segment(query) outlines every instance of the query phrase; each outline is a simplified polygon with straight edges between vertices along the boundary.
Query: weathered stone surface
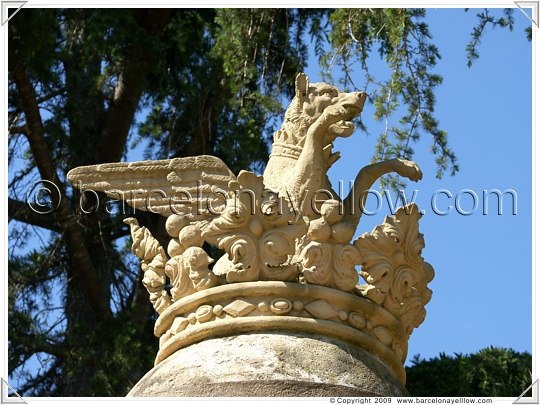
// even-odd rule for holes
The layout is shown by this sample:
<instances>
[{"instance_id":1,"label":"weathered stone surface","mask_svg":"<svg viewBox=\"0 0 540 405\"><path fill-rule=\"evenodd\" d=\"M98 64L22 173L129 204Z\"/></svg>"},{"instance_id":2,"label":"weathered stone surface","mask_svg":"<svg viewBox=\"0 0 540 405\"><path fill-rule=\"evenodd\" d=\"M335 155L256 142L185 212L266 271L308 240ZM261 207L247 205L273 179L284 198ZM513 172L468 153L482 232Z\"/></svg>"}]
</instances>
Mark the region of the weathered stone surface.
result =
<instances>
[{"instance_id":1,"label":"weathered stone surface","mask_svg":"<svg viewBox=\"0 0 540 405\"><path fill-rule=\"evenodd\" d=\"M355 345L336 339L306 334L289 334L273 332L247 334L229 337L208 339L179 350L148 372L131 391L128 396L292 396L404 396L409 395L391 369L377 357Z\"/></svg>"}]
</instances>

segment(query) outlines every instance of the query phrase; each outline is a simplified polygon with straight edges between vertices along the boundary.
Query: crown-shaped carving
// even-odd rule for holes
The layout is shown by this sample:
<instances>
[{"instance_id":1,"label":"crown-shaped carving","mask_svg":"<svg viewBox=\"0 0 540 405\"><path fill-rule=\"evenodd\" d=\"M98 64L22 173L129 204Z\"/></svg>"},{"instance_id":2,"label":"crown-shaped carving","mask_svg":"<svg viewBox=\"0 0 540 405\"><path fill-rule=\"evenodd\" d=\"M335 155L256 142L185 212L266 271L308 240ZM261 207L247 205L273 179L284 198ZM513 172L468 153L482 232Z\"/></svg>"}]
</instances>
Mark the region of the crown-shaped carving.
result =
<instances>
[{"instance_id":1,"label":"crown-shaped carving","mask_svg":"<svg viewBox=\"0 0 540 405\"><path fill-rule=\"evenodd\" d=\"M156 365L179 349L208 337L257 331L288 330L335 337L352 342L375 354L389 365L403 383L409 334L423 321L431 292L427 287L434 275L433 268L420 256L425 242L418 226L421 216L415 203L402 207L372 231L353 240L367 191L380 176L393 171L416 182L423 176L416 163L398 159L375 163L361 170L348 197L341 202L328 183L325 170L337 159L330 152L332 140L338 136L349 136L354 128L351 121L361 110L365 97L364 93L344 93L324 83L310 85L306 75L300 74L296 82L296 95L287 112L286 123L276 135L272 153L263 177L243 170L236 177L218 157L202 156L150 162L113 163L77 168L68 173L68 179L77 187L102 191L111 197L123 199L135 208L167 215L166 229L171 239L166 249L133 218L125 219L131 228L133 253L142 260L143 283L159 316L155 325L155 333L160 342ZM205 243L223 252L216 263L203 247ZM326 198L319 197L323 188Z\"/></svg>"},{"instance_id":2,"label":"crown-shaped carving","mask_svg":"<svg viewBox=\"0 0 540 405\"><path fill-rule=\"evenodd\" d=\"M337 222L332 223L332 211L327 209L319 222L306 224L304 218L295 219L289 206L283 214L278 212L283 201L264 194L261 177L246 173L239 177L241 191L249 189L258 196L255 202L256 215L249 212L248 200L236 201L238 212L231 210L205 226L184 225L174 216L169 217L166 228L174 236L169 247L170 259L166 260L165 252L145 227L139 227L134 219L125 220L131 225L133 240L132 251L141 259L145 276L143 280L155 309L160 315L155 326L155 333L160 339L160 349L156 358L156 365L180 348L209 337L256 331L275 330L299 331L341 338L366 348L384 360L403 382L405 377L403 365L406 358L408 338L414 328L421 324L425 316L424 307L432 296L427 284L434 277L433 268L420 256L424 243L423 236L418 230L418 222L421 216L415 203L402 207L371 232L362 235L350 244ZM210 271L209 266L213 261L201 247L204 240L215 245L227 252ZM166 275L172 287L166 292ZM359 284L359 274L366 282Z\"/></svg>"},{"instance_id":3,"label":"crown-shaped carving","mask_svg":"<svg viewBox=\"0 0 540 405\"><path fill-rule=\"evenodd\" d=\"M298 144L286 141L291 141L291 138L285 137L277 136L278 133L276 133L272 147L271 157L283 157L296 160L298 159L302 151L302 146L298 146ZM279 132L280 136L283 132Z\"/></svg>"}]
</instances>

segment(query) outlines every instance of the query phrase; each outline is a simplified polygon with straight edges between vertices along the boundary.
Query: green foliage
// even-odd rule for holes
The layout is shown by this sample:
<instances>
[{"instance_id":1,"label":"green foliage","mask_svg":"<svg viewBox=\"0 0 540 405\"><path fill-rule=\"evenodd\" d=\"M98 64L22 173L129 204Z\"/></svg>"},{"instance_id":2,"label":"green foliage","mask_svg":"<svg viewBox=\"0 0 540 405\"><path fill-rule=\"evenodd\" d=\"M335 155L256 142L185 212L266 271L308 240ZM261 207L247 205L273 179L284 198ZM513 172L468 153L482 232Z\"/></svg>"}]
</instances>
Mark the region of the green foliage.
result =
<instances>
[{"instance_id":1,"label":"green foliage","mask_svg":"<svg viewBox=\"0 0 540 405\"><path fill-rule=\"evenodd\" d=\"M340 70L339 84L347 90L367 91L368 101L374 105L375 109L374 119L384 122L385 129L379 136L372 162L394 158L411 159L413 154L412 144L418 140L423 133L433 139L432 149L438 168L437 177L441 178L445 171L450 170L452 176L459 169L455 155L448 145L446 132L440 129L434 115L435 96L433 91L442 81L442 77L432 72L440 56L436 46L430 42L431 37L425 20L425 9L339 9L329 13L328 20L331 28L329 37L330 49L325 51L323 46L317 45L320 66L328 81L333 81L335 74L331 73L336 65ZM387 65L387 72L374 73L374 51ZM395 175L382 178L381 186L404 186ZM353 76L353 68L355 72L362 71L364 77Z\"/></svg>"},{"instance_id":2,"label":"green foliage","mask_svg":"<svg viewBox=\"0 0 540 405\"><path fill-rule=\"evenodd\" d=\"M74 361L71 362L70 367L74 374L80 374L80 369L90 368L97 371L90 376L90 383L86 392L80 393L85 396L125 396L137 382L152 366L158 347L157 341L153 335L152 321L141 325L135 325L132 320L132 315L127 310L109 322L102 323L96 330L89 330L82 325L78 325L76 334L78 339L87 343L80 345L77 351L72 354ZM91 351L87 350L87 345L92 347ZM95 358L95 353L99 353L99 358Z\"/></svg>"},{"instance_id":3,"label":"green foliage","mask_svg":"<svg viewBox=\"0 0 540 405\"><path fill-rule=\"evenodd\" d=\"M268 145L283 109L282 103L293 95L295 77L306 65L307 47L302 38L303 21L320 12L300 9L220 9L207 11L193 10L178 11L167 27L164 35L169 39L165 46L165 58L161 61L167 74L156 77L147 96L147 104L153 108L145 121L140 124L138 141L145 137L150 139L151 150L155 150L154 155L149 151L148 157L160 158L205 153L221 157L235 173L248 167L261 171L268 156ZM292 37L292 31L296 31L296 38Z\"/></svg>"},{"instance_id":4,"label":"green foliage","mask_svg":"<svg viewBox=\"0 0 540 405\"><path fill-rule=\"evenodd\" d=\"M453 357L442 353L438 357L427 360L421 360L417 354L412 360L413 366L406 367L407 379L407 387L411 396L459 396L488 397L518 397L532 383L532 357L528 352L520 353L510 349L498 348L491 346L476 353L467 355L457 354Z\"/></svg>"},{"instance_id":5,"label":"green foliage","mask_svg":"<svg viewBox=\"0 0 540 405\"><path fill-rule=\"evenodd\" d=\"M477 48L480 42L480 40L485 31L485 28L490 25L494 28L498 27L503 28L507 27L511 32L513 29L513 13L514 9L506 8L503 11L503 16L497 18L491 14L489 9L485 8L483 11L476 14L478 21L478 25L474 27L471 36L471 41L466 46L467 63L468 67L472 66L473 61L479 57L478 50ZM533 38L527 34L527 35L529 41Z\"/></svg>"}]
</instances>

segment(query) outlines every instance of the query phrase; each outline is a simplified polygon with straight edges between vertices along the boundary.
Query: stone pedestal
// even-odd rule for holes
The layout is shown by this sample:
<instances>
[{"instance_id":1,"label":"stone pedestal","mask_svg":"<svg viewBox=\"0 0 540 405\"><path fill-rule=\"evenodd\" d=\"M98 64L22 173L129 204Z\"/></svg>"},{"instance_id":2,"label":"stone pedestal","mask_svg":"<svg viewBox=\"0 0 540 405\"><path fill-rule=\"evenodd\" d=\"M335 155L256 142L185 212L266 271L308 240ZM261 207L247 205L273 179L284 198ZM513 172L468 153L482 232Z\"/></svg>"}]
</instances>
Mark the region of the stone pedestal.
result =
<instances>
[{"instance_id":1,"label":"stone pedestal","mask_svg":"<svg viewBox=\"0 0 540 405\"><path fill-rule=\"evenodd\" d=\"M129 393L129 397L148 396L208 397L221 396L273 396L278 397L303 396L408 396L407 392L392 370L380 359L357 345L339 339L302 333L272 332L261 332L218 338L210 338L178 350L147 373Z\"/></svg>"},{"instance_id":2,"label":"stone pedestal","mask_svg":"<svg viewBox=\"0 0 540 405\"><path fill-rule=\"evenodd\" d=\"M162 312L156 323L154 332L160 339L160 349L156 357L155 366L130 392L130 396L400 396L408 395L404 387L405 375L403 364L407 347L407 337L396 318L383 308L362 297L327 287L278 281L260 281L224 285L197 292L175 302Z\"/></svg>"}]
</instances>

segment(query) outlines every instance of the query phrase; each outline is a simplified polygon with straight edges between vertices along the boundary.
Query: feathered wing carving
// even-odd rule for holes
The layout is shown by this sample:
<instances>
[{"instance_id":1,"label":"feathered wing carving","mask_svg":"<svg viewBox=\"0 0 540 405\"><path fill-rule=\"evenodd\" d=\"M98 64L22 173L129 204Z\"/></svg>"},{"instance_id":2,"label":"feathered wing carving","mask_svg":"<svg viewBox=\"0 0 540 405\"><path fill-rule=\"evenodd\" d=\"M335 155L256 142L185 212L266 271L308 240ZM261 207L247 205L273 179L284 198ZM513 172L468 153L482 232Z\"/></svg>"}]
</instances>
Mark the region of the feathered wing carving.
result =
<instances>
[{"instance_id":1,"label":"feathered wing carving","mask_svg":"<svg viewBox=\"0 0 540 405\"><path fill-rule=\"evenodd\" d=\"M110 163L75 168L68 173L68 179L72 185L82 190L94 190L103 192L111 198L125 201L131 206L139 210L155 212L167 217L173 214L184 214L191 222L223 212L228 197L233 190L238 189L238 182L236 177L229 169L222 160L213 156L203 155L199 156L155 161L150 161Z\"/></svg>"}]
</instances>

